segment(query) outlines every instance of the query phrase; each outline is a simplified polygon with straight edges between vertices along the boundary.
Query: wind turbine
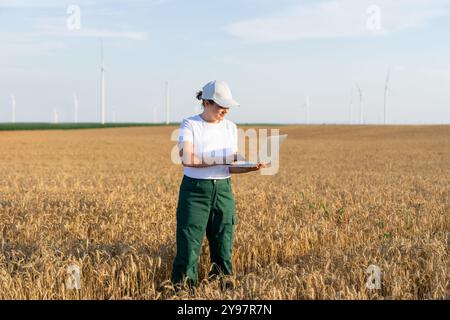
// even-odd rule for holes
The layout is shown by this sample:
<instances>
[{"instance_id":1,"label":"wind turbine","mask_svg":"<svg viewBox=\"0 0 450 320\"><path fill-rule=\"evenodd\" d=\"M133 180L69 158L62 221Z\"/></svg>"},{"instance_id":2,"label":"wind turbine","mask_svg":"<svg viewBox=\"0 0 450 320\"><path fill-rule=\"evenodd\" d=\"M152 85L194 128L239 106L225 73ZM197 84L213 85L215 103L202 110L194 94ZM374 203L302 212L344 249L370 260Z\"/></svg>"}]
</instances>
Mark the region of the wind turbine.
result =
<instances>
[{"instance_id":1,"label":"wind turbine","mask_svg":"<svg viewBox=\"0 0 450 320\"><path fill-rule=\"evenodd\" d=\"M73 94L74 102L74 119L75 123L78 123L78 109L79 107L77 94L75 93Z\"/></svg>"},{"instance_id":2,"label":"wind turbine","mask_svg":"<svg viewBox=\"0 0 450 320\"><path fill-rule=\"evenodd\" d=\"M101 39L101 123L105 125L106 109L106 96L105 71L105 67L103 53L103 42Z\"/></svg>"},{"instance_id":3,"label":"wind turbine","mask_svg":"<svg viewBox=\"0 0 450 320\"><path fill-rule=\"evenodd\" d=\"M13 94L11 94L11 102L12 114L12 118L11 122L14 123L15 123L16 119L15 120L16 116L15 114L16 112L16 102L15 95Z\"/></svg>"},{"instance_id":4,"label":"wind turbine","mask_svg":"<svg viewBox=\"0 0 450 320\"><path fill-rule=\"evenodd\" d=\"M309 96L307 96L306 95L305 102L301 108L305 108L306 110L306 124L308 125L310 121L309 122L309 117L310 101Z\"/></svg>"},{"instance_id":5,"label":"wind turbine","mask_svg":"<svg viewBox=\"0 0 450 320\"><path fill-rule=\"evenodd\" d=\"M310 99L308 95L306 98L305 106L306 108L306 115L307 125L311 124L310 123L310 113L309 115L310 107Z\"/></svg>"},{"instance_id":6,"label":"wind turbine","mask_svg":"<svg viewBox=\"0 0 450 320\"><path fill-rule=\"evenodd\" d=\"M58 114L56 109L54 107L53 112L54 118L54 122L56 125L59 121L58 118Z\"/></svg>"},{"instance_id":7,"label":"wind turbine","mask_svg":"<svg viewBox=\"0 0 450 320\"><path fill-rule=\"evenodd\" d=\"M387 94L389 89L388 84L389 86L390 74L390 68L388 68L386 80L385 84L384 95L384 125L388 124L387 123Z\"/></svg>"},{"instance_id":8,"label":"wind turbine","mask_svg":"<svg viewBox=\"0 0 450 320\"><path fill-rule=\"evenodd\" d=\"M360 85L356 84L357 89L358 89L360 100L360 124L363 124L363 92L359 86Z\"/></svg>"},{"instance_id":9,"label":"wind turbine","mask_svg":"<svg viewBox=\"0 0 450 320\"><path fill-rule=\"evenodd\" d=\"M170 120L169 118L170 112L170 107L169 90L169 83L170 82L166 81L166 94L165 98L166 112L166 124L169 124Z\"/></svg>"},{"instance_id":10,"label":"wind turbine","mask_svg":"<svg viewBox=\"0 0 450 320\"><path fill-rule=\"evenodd\" d=\"M116 123L116 111L114 107L112 110L112 119L113 123Z\"/></svg>"}]
</instances>

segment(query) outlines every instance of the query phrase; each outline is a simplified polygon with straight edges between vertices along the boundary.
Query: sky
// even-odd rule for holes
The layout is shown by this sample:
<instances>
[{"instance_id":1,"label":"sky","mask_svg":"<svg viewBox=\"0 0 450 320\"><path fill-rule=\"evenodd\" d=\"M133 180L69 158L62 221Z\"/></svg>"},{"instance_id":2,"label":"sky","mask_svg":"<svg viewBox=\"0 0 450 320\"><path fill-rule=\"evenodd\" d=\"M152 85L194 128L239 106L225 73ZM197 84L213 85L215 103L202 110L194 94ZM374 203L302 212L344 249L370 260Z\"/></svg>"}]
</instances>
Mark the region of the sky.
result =
<instances>
[{"instance_id":1,"label":"sky","mask_svg":"<svg viewBox=\"0 0 450 320\"><path fill-rule=\"evenodd\" d=\"M101 118L100 89L100 44L103 40L106 81L107 122L165 122L165 81L169 82L170 102L170 122L178 122L201 111L194 94L210 80L222 80L228 83L235 99L242 105L230 111L228 118L238 123L293 123L330 124L353 123L376 124L384 122L384 100L386 79L389 72L386 121L390 124L450 124L450 0L322 0L318 1L270 0L125 0L0 0L0 122L10 122L12 118L12 94L16 102L16 122L53 122L55 109L60 122L74 122L74 93L79 99L79 122L98 122Z\"/></svg>"}]
</instances>

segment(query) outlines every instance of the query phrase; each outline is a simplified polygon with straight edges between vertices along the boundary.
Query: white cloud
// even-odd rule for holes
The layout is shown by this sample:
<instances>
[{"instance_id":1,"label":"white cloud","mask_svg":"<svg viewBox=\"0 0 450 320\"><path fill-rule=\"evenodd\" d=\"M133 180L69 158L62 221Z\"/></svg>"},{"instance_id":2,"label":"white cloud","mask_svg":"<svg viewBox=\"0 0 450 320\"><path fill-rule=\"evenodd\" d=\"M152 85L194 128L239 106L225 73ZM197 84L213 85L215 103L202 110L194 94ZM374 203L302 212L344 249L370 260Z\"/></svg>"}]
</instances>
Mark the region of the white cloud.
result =
<instances>
[{"instance_id":1,"label":"white cloud","mask_svg":"<svg viewBox=\"0 0 450 320\"><path fill-rule=\"evenodd\" d=\"M397 65L390 68L394 74L399 74L404 73L407 77L413 74L419 74L422 76L439 77L450 78L450 67L448 64L438 65L418 65Z\"/></svg>"},{"instance_id":2,"label":"white cloud","mask_svg":"<svg viewBox=\"0 0 450 320\"><path fill-rule=\"evenodd\" d=\"M436 17L448 15L450 11L449 5L450 1L446 0L380 0L371 2L358 0L336 0L332 1L325 1L299 5L291 9L282 11L268 17L258 18L237 22L226 26L225 30L232 35L246 42L261 42L292 41L304 39L321 38L351 37L378 34L385 34L401 30L423 26ZM374 12L368 12L369 5L376 5L380 10L380 29L368 28L367 24L370 17L374 17Z\"/></svg>"},{"instance_id":3,"label":"white cloud","mask_svg":"<svg viewBox=\"0 0 450 320\"><path fill-rule=\"evenodd\" d=\"M67 49L64 43L60 41L54 41L36 42L38 41L33 42L29 42L22 42L10 43L2 48L2 52L0 54L0 58L4 55L7 60L7 56L18 56L23 54L26 55L34 55L32 56L41 55L50 55L55 52L60 50Z\"/></svg>"},{"instance_id":4,"label":"white cloud","mask_svg":"<svg viewBox=\"0 0 450 320\"><path fill-rule=\"evenodd\" d=\"M101 6L108 5L123 4L123 1L119 0L108 0L104 1L86 0L0 0L0 7L23 8L49 8L64 7L73 4L80 6ZM129 5L162 5L170 2L172 0L128 0L126 4Z\"/></svg>"},{"instance_id":5,"label":"white cloud","mask_svg":"<svg viewBox=\"0 0 450 320\"><path fill-rule=\"evenodd\" d=\"M46 21L35 25L33 30L22 30L13 32L0 30L0 37L2 40L2 50L0 50L0 59L10 60L7 58L12 56L16 57L45 56L54 54L67 48L65 40L76 37L87 38L95 38L112 39L134 41L143 41L148 39L148 32L116 30L103 28L89 28L83 27L79 30L68 30L63 19L49 19Z\"/></svg>"},{"instance_id":6,"label":"white cloud","mask_svg":"<svg viewBox=\"0 0 450 320\"><path fill-rule=\"evenodd\" d=\"M82 7L81 14L81 28L77 30L69 30L67 25L69 14L66 9L67 5L75 1L69 0L40 0L36 1L26 0L0 0L0 7L12 7L20 10L24 9L45 8L43 9L62 8L59 17L54 17L50 12L33 16L26 23L7 25L0 33L1 34L7 35L3 44L8 43L14 47L18 47L25 42L30 42L34 43L37 39L54 41L58 40L61 41L68 37L90 37L142 41L148 39L148 33L144 31L129 30L128 26L116 24L114 27L98 27L85 24L85 21L97 21L92 17L103 19L108 16L113 12L121 13L120 9L113 6L118 0L110 0L106 1L100 5L93 0L78 0L74 2ZM170 0L153 0L146 3L146 5L157 5L165 3ZM129 5L144 4L144 0L130 0ZM90 20L84 19L84 9L86 6L90 16ZM108 15L103 11L110 10Z\"/></svg>"},{"instance_id":7,"label":"white cloud","mask_svg":"<svg viewBox=\"0 0 450 320\"><path fill-rule=\"evenodd\" d=\"M78 5L92 5L96 4L94 0L78 0L74 1L64 0L35 0L37 1L29 0L0 0L0 7L21 8L25 9L26 8L49 8L64 7L74 2Z\"/></svg>"},{"instance_id":8,"label":"white cloud","mask_svg":"<svg viewBox=\"0 0 450 320\"><path fill-rule=\"evenodd\" d=\"M145 32L119 31L103 29L86 28L82 28L82 29L74 31L68 31L65 33L69 36L82 37L110 38L123 39L129 40L142 41L148 39L148 34Z\"/></svg>"},{"instance_id":9,"label":"white cloud","mask_svg":"<svg viewBox=\"0 0 450 320\"><path fill-rule=\"evenodd\" d=\"M420 72L426 75L428 75L434 77L442 77L449 78L450 76L450 67L446 66L442 67L423 67L419 69Z\"/></svg>"}]
</instances>

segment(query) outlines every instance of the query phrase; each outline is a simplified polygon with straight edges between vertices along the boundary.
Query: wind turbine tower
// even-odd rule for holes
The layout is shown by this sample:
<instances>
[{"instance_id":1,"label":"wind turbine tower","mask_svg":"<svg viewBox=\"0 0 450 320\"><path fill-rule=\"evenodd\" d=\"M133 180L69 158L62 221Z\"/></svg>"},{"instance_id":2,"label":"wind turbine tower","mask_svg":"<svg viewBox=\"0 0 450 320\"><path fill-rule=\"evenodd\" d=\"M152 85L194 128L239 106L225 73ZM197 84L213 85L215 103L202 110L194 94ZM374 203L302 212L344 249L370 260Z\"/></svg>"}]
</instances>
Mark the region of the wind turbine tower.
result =
<instances>
[{"instance_id":1,"label":"wind turbine tower","mask_svg":"<svg viewBox=\"0 0 450 320\"><path fill-rule=\"evenodd\" d=\"M166 89L165 93L166 93L165 97L166 111L166 124L169 124L170 122L169 115L170 117L170 105L169 88L169 83L170 82L166 81Z\"/></svg>"},{"instance_id":2,"label":"wind turbine tower","mask_svg":"<svg viewBox=\"0 0 450 320\"><path fill-rule=\"evenodd\" d=\"M57 124L59 122L57 110L54 108L53 111L54 119L54 123Z\"/></svg>"},{"instance_id":3,"label":"wind turbine tower","mask_svg":"<svg viewBox=\"0 0 450 320\"><path fill-rule=\"evenodd\" d=\"M105 74L105 67L103 53L103 41L101 41L101 123L105 125L106 111L106 93Z\"/></svg>"},{"instance_id":4,"label":"wind turbine tower","mask_svg":"<svg viewBox=\"0 0 450 320\"><path fill-rule=\"evenodd\" d=\"M16 112L16 100L14 94L11 94L11 100L12 116L12 120L11 118L12 123L15 123L16 119L15 120L16 116L15 114Z\"/></svg>"},{"instance_id":5,"label":"wind turbine tower","mask_svg":"<svg viewBox=\"0 0 450 320\"><path fill-rule=\"evenodd\" d=\"M356 85L357 87L360 99L360 124L363 124L363 92L359 86L358 84Z\"/></svg>"},{"instance_id":6,"label":"wind turbine tower","mask_svg":"<svg viewBox=\"0 0 450 320\"><path fill-rule=\"evenodd\" d=\"M78 123L78 111L79 107L77 94L75 93L73 94L74 102L74 119L75 123Z\"/></svg>"},{"instance_id":7,"label":"wind turbine tower","mask_svg":"<svg viewBox=\"0 0 450 320\"><path fill-rule=\"evenodd\" d=\"M390 68L388 68L386 80L385 84L384 97L384 125L388 124L387 123L387 96L389 88L390 72Z\"/></svg>"},{"instance_id":8,"label":"wind turbine tower","mask_svg":"<svg viewBox=\"0 0 450 320\"><path fill-rule=\"evenodd\" d=\"M299 108L304 109L305 109L306 117L305 123L308 125L310 121L309 119L310 117L309 118L310 101L309 96L306 96L305 101L305 103Z\"/></svg>"},{"instance_id":9,"label":"wind turbine tower","mask_svg":"<svg viewBox=\"0 0 450 320\"><path fill-rule=\"evenodd\" d=\"M306 98L305 104L306 110L306 120L308 126L310 123L310 99L308 95Z\"/></svg>"}]
</instances>

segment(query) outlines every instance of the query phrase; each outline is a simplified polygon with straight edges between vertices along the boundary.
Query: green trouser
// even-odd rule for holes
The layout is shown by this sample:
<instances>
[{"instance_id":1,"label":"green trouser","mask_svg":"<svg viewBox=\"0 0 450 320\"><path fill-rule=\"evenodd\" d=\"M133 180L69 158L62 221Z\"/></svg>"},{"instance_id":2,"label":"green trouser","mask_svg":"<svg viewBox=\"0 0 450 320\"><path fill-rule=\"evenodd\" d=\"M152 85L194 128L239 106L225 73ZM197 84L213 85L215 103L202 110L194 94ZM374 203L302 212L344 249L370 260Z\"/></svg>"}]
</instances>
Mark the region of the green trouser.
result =
<instances>
[{"instance_id":1,"label":"green trouser","mask_svg":"<svg viewBox=\"0 0 450 320\"><path fill-rule=\"evenodd\" d=\"M189 285L195 286L197 281L198 260L205 233L209 242L212 267L209 276L232 274L232 246L236 216L235 202L232 192L230 178L213 180L207 179L194 179L184 175L180 188L177 212L177 228L176 232L177 252L173 263L172 282L178 285L187 279Z\"/></svg>"}]
</instances>

